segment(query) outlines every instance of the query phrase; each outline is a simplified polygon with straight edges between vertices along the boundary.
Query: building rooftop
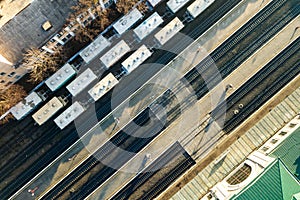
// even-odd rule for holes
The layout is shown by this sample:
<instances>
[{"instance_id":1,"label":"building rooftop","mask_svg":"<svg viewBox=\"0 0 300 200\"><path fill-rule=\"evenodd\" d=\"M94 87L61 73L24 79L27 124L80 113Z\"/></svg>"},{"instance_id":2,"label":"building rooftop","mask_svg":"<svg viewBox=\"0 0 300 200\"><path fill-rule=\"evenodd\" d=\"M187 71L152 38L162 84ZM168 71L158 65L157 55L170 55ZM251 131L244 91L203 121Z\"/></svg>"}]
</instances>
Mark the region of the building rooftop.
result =
<instances>
[{"instance_id":1,"label":"building rooftop","mask_svg":"<svg viewBox=\"0 0 300 200\"><path fill-rule=\"evenodd\" d=\"M232 200L253 199L257 199L259 196L259 199L265 199L288 200L292 199L293 195L300 192L300 184L295 178L288 170L281 160L277 159L276 161L266 168L262 174L261 174L255 179L237 195L231 198Z\"/></svg>"},{"instance_id":2,"label":"building rooftop","mask_svg":"<svg viewBox=\"0 0 300 200\"><path fill-rule=\"evenodd\" d=\"M299 128L295 131L278 146L271 154L271 156L279 157L282 161L287 167L291 172L293 174L300 180L300 128Z\"/></svg>"},{"instance_id":3,"label":"building rooftop","mask_svg":"<svg viewBox=\"0 0 300 200\"><path fill-rule=\"evenodd\" d=\"M292 123L296 123L300 124L300 120L297 116L300 110L300 88L298 88L283 101L274 108L243 135L228 147L229 153L224 157L220 155L214 159L220 162L212 161L205 167L190 181L176 192L170 199L175 200L181 200L183 199L188 200L199 199L208 200L207 195L209 197L212 187L216 187L221 184L222 191L221 195L226 197L237 193L244 186L245 182L249 184L253 179L249 178L241 184L236 187L227 187L228 183L224 179L238 167L253 151L261 147L270 139L278 133L280 133L282 129L286 130L285 127L287 121L295 121ZM253 172L257 171L262 165L267 167L263 161L258 164L255 164L256 168ZM261 155L267 152L258 151ZM274 160L275 159L269 156L268 157ZM227 184L224 186L224 181ZM285 137L285 135L279 137ZM173 183L177 185L177 182Z\"/></svg>"},{"instance_id":4,"label":"building rooftop","mask_svg":"<svg viewBox=\"0 0 300 200\"><path fill-rule=\"evenodd\" d=\"M293 195L293 199L291 200L300 200L300 192L298 193Z\"/></svg>"},{"instance_id":5,"label":"building rooftop","mask_svg":"<svg viewBox=\"0 0 300 200\"><path fill-rule=\"evenodd\" d=\"M63 0L57 1L41 0L31 1L20 0L16 1L11 1L10 6L13 6L19 4L20 10L12 15L9 20L4 23L0 29L0 54L4 57L10 62L14 64L21 59L24 52L30 47L39 47L48 39L54 34L59 31L64 24L71 11L71 7L77 3L77 0ZM47 21L51 22L52 28L47 31L43 30L42 25Z\"/></svg>"},{"instance_id":6,"label":"building rooftop","mask_svg":"<svg viewBox=\"0 0 300 200\"><path fill-rule=\"evenodd\" d=\"M12 0L4 0L0 1L0 16L1 14L0 21L0 27L7 23L9 21L16 15L24 9L29 5L30 5L33 0L20 0L16 1Z\"/></svg>"}]
</instances>

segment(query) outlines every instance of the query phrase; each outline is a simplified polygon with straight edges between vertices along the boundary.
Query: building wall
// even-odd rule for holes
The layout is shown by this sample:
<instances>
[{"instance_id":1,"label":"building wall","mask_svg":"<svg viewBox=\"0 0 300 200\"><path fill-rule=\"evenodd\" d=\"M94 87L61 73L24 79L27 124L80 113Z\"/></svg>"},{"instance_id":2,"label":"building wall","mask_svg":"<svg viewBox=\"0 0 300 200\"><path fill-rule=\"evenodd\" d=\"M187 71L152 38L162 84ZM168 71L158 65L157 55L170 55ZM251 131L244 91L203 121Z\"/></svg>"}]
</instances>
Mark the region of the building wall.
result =
<instances>
[{"instance_id":1,"label":"building wall","mask_svg":"<svg viewBox=\"0 0 300 200\"><path fill-rule=\"evenodd\" d=\"M22 54L30 47L41 47L45 41L51 38L54 34L60 30L65 23L68 16L71 11L71 7L76 4L77 0L35 0L28 6L13 18L0 28L0 54L10 62L15 64L22 58ZM4 63L0 62L0 85L0 89L4 87L7 83L14 82L21 76L26 73L26 69L18 69L16 70L14 66L10 66ZM53 27L47 31L43 30L42 26L45 21L50 21ZM15 74L11 77L7 75L12 73Z\"/></svg>"},{"instance_id":2,"label":"building wall","mask_svg":"<svg viewBox=\"0 0 300 200\"><path fill-rule=\"evenodd\" d=\"M16 69L11 65L4 63L0 61L0 90L7 88L10 85L22 77L27 71L26 69L21 67Z\"/></svg>"}]
</instances>

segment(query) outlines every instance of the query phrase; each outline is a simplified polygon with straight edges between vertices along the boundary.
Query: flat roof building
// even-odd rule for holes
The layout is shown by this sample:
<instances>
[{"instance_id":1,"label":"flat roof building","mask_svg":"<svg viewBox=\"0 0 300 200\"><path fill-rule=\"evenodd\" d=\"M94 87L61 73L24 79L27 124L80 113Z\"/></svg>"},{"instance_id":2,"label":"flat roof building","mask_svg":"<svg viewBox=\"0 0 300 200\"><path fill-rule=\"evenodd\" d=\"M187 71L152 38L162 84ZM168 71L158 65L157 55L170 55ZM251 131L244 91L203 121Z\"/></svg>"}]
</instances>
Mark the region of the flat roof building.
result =
<instances>
[{"instance_id":1,"label":"flat roof building","mask_svg":"<svg viewBox=\"0 0 300 200\"><path fill-rule=\"evenodd\" d=\"M72 10L71 9L72 6L76 5L77 0L64 0L58 1L40 0L38 1L32 1L24 8L17 13L8 21L2 25L0 33L0 53L7 59L11 62L14 63L20 60L23 56L24 50L30 47L39 47L50 37L60 30L65 23L68 17ZM46 31L43 28L43 24L48 21L51 24L51 28Z\"/></svg>"},{"instance_id":2,"label":"flat roof building","mask_svg":"<svg viewBox=\"0 0 300 200\"><path fill-rule=\"evenodd\" d=\"M29 71L26 68L22 67L16 68L3 57L0 54L0 90L7 88L9 86L18 80L25 74Z\"/></svg>"},{"instance_id":3,"label":"flat roof building","mask_svg":"<svg viewBox=\"0 0 300 200\"><path fill-rule=\"evenodd\" d=\"M20 1L2 1L2 3L6 3L2 9L3 13L2 12L3 17L0 20L0 53L10 64L4 62L0 62L0 89L4 89L18 80L25 74L29 71L22 66L18 66L18 62L23 58L23 53L31 47L40 47L61 29L70 13L72 6L76 5L77 0L62 0L58 1L40 0L36 1L30 0ZM51 24L51 27L49 27L45 30L43 26L45 22L49 22L48 25Z\"/></svg>"}]
</instances>

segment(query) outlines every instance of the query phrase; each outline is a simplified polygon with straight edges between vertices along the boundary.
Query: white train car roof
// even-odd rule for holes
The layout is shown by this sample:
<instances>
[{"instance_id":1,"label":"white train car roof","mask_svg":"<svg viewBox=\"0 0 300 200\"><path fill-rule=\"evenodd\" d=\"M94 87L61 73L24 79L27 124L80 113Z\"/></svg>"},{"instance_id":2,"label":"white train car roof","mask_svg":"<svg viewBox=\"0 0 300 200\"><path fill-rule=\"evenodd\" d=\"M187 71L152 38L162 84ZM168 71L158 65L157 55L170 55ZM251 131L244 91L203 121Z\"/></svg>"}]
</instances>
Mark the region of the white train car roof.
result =
<instances>
[{"instance_id":1,"label":"white train car roof","mask_svg":"<svg viewBox=\"0 0 300 200\"><path fill-rule=\"evenodd\" d=\"M187 10L191 15L192 17L196 18L198 16L208 7L215 1L213 0L197 0L191 4L187 9Z\"/></svg>"},{"instance_id":2,"label":"white train car roof","mask_svg":"<svg viewBox=\"0 0 300 200\"><path fill-rule=\"evenodd\" d=\"M116 85L117 85L119 81L116 79L112 73L110 73L106 76L100 81L92 88L88 91L88 92L92 98L96 101L99 99L109 91Z\"/></svg>"},{"instance_id":3,"label":"white train car roof","mask_svg":"<svg viewBox=\"0 0 300 200\"><path fill-rule=\"evenodd\" d=\"M117 33L121 35L122 34L125 32L139 20L143 17L143 16L140 11L136 8L135 8L132 10L127 14L117 21L113 26Z\"/></svg>"},{"instance_id":4,"label":"white train car roof","mask_svg":"<svg viewBox=\"0 0 300 200\"><path fill-rule=\"evenodd\" d=\"M107 39L101 35L99 35L95 40L79 53L79 54L86 63L88 63L92 60L105 49L111 45L111 42Z\"/></svg>"},{"instance_id":5,"label":"white train car roof","mask_svg":"<svg viewBox=\"0 0 300 200\"><path fill-rule=\"evenodd\" d=\"M152 32L161 24L162 24L164 20L161 17L157 12L154 12L154 13L142 22L139 26L134 29L134 32L140 40L144 39L146 37Z\"/></svg>"},{"instance_id":6,"label":"white train car roof","mask_svg":"<svg viewBox=\"0 0 300 200\"><path fill-rule=\"evenodd\" d=\"M111 67L114 63L115 63L122 57L131 50L130 49L130 48L124 40L122 40L119 42L107 52L103 55L100 59L107 68Z\"/></svg>"},{"instance_id":7,"label":"white train car roof","mask_svg":"<svg viewBox=\"0 0 300 200\"><path fill-rule=\"evenodd\" d=\"M159 3L163 1L164 0L148 0L148 1L152 7L154 7L159 4Z\"/></svg>"},{"instance_id":8,"label":"white train car roof","mask_svg":"<svg viewBox=\"0 0 300 200\"><path fill-rule=\"evenodd\" d=\"M9 110L11 111L11 112L14 117L18 120L22 119L24 117L30 113L33 109L43 101L39 95L35 92L33 92L28 95L28 96L23 99L25 100L20 102Z\"/></svg>"},{"instance_id":9,"label":"white train car roof","mask_svg":"<svg viewBox=\"0 0 300 200\"><path fill-rule=\"evenodd\" d=\"M73 121L85 111L85 109L80 103L76 101L77 102L75 102L61 114L55 119L54 120L54 121L60 129L62 129L66 127L68 125Z\"/></svg>"},{"instance_id":10,"label":"white train car roof","mask_svg":"<svg viewBox=\"0 0 300 200\"><path fill-rule=\"evenodd\" d=\"M74 68L69 64L67 63L55 73L45 81L46 85L48 86L51 91L54 91L61 87L63 84L76 74L76 72Z\"/></svg>"},{"instance_id":11,"label":"white train car roof","mask_svg":"<svg viewBox=\"0 0 300 200\"><path fill-rule=\"evenodd\" d=\"M44 123L56 113L62 108L63 108L64 104L64 103L61 99L57 97L54 97L49 101L41 108L35 113L32 116L35 121L40 125L41 125Z\"/></svg>"},{"instance_id":12,"label":"white train car roof","mask_svg":"<svg viewBox=\"0 0 300 200\"><path fill-rule=\"evenodd\" d=\"M163 45L173 37L183 28L184 28L184 24L176 17L169 23L157 33L156 32L155 37L161 45Z\"/></svg>"},{"instance_id":13,"label":"white train car roof","mask_svg":"<svg viewBox=\"0 0 300 200\"><path fill-rule=\"evenodd\" d=\"M148 58L152 55L152 51L151 53L148 48L144 45L143 45L138 49L124 61L123 60L122 65L128 75L130 73L139 66Z\"/></svg>"},{"instance_id":14,"label":"white train car roof","mask_svg":"<svg viewBox=\"0 0 300 200\"><path fill-rule=\"evenodd\" d=\"M191 0L169 0L167 3L167 5L172 12L175 13L181 9L184 5L190 1Z\"/></svg>"},{"instance_id":15,"label":"white train car roof","mask_svg":"<svg viewBox=\"0 0 300 200\"><path fill-rule=\"evenodd\" d=\"M90 68L88 68L82 73L66 87L70 93L74 96L75 96L85 89L91 82L97 79L97 77Z\"/></svg>"}]
</instances>

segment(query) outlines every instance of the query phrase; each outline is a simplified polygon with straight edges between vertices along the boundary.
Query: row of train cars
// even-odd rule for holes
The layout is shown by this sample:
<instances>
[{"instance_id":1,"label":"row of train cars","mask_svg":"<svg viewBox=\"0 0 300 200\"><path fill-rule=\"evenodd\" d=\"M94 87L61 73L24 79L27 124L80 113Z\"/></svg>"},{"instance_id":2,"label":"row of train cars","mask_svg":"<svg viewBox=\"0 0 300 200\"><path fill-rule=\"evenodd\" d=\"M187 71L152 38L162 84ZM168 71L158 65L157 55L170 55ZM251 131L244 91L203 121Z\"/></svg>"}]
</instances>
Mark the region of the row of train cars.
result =
<instances>
[{"instance_id":1,"label":"row of train cars","mask_svg":"<svg viewBox=\"0 0 300 200\"><path fill-rule=\"evenodd\" d=\"M64 86L64 84L76 75L77 77L65 87L70 93L74 97L83 91L94 81L99 77L89 68L77 75L78 71L73 65L67 63L54 74L45 81L48 88L53 92ZM37 92L33 91L29 95L16 105L9 110L18 121L22 119L33 111L41 104L45 102L47 98ZM54 97L48 101L38 110L31 116L38 125L42 125L67 105L67 98L59 97ZM84 105L77 100L53 120L59 128L63 129L67 126L85 111L88 105ZM110 46L112 43L100 34L92 43L82 50L79 54L87 66L90 61ZM151 56L152 52L144 45L143 45L135 51L122 63L122 67L125 73L129 74ZM92 87L87 92L93 100L96 101L118 84L119 81L111 72ZM107 51L100 59L102 63L107 69L117 62L118 60L131 50L123 39ZM163 21L162 17L158 13L154 12L153 14L143 21L133 30L140 41L156 29ZM176 17L153 36L162 46L184 27L183 23ZM136 23L142 16L138 9L134 9L116 22L113 26L118 34L122 34ZM195 18L209 6L215 0L195 0L187 9L191 16ZM168 0L167 5L174 14L190 0ZM147 0L154 7L163 0Z\"/></svg>"}]
</instances>

